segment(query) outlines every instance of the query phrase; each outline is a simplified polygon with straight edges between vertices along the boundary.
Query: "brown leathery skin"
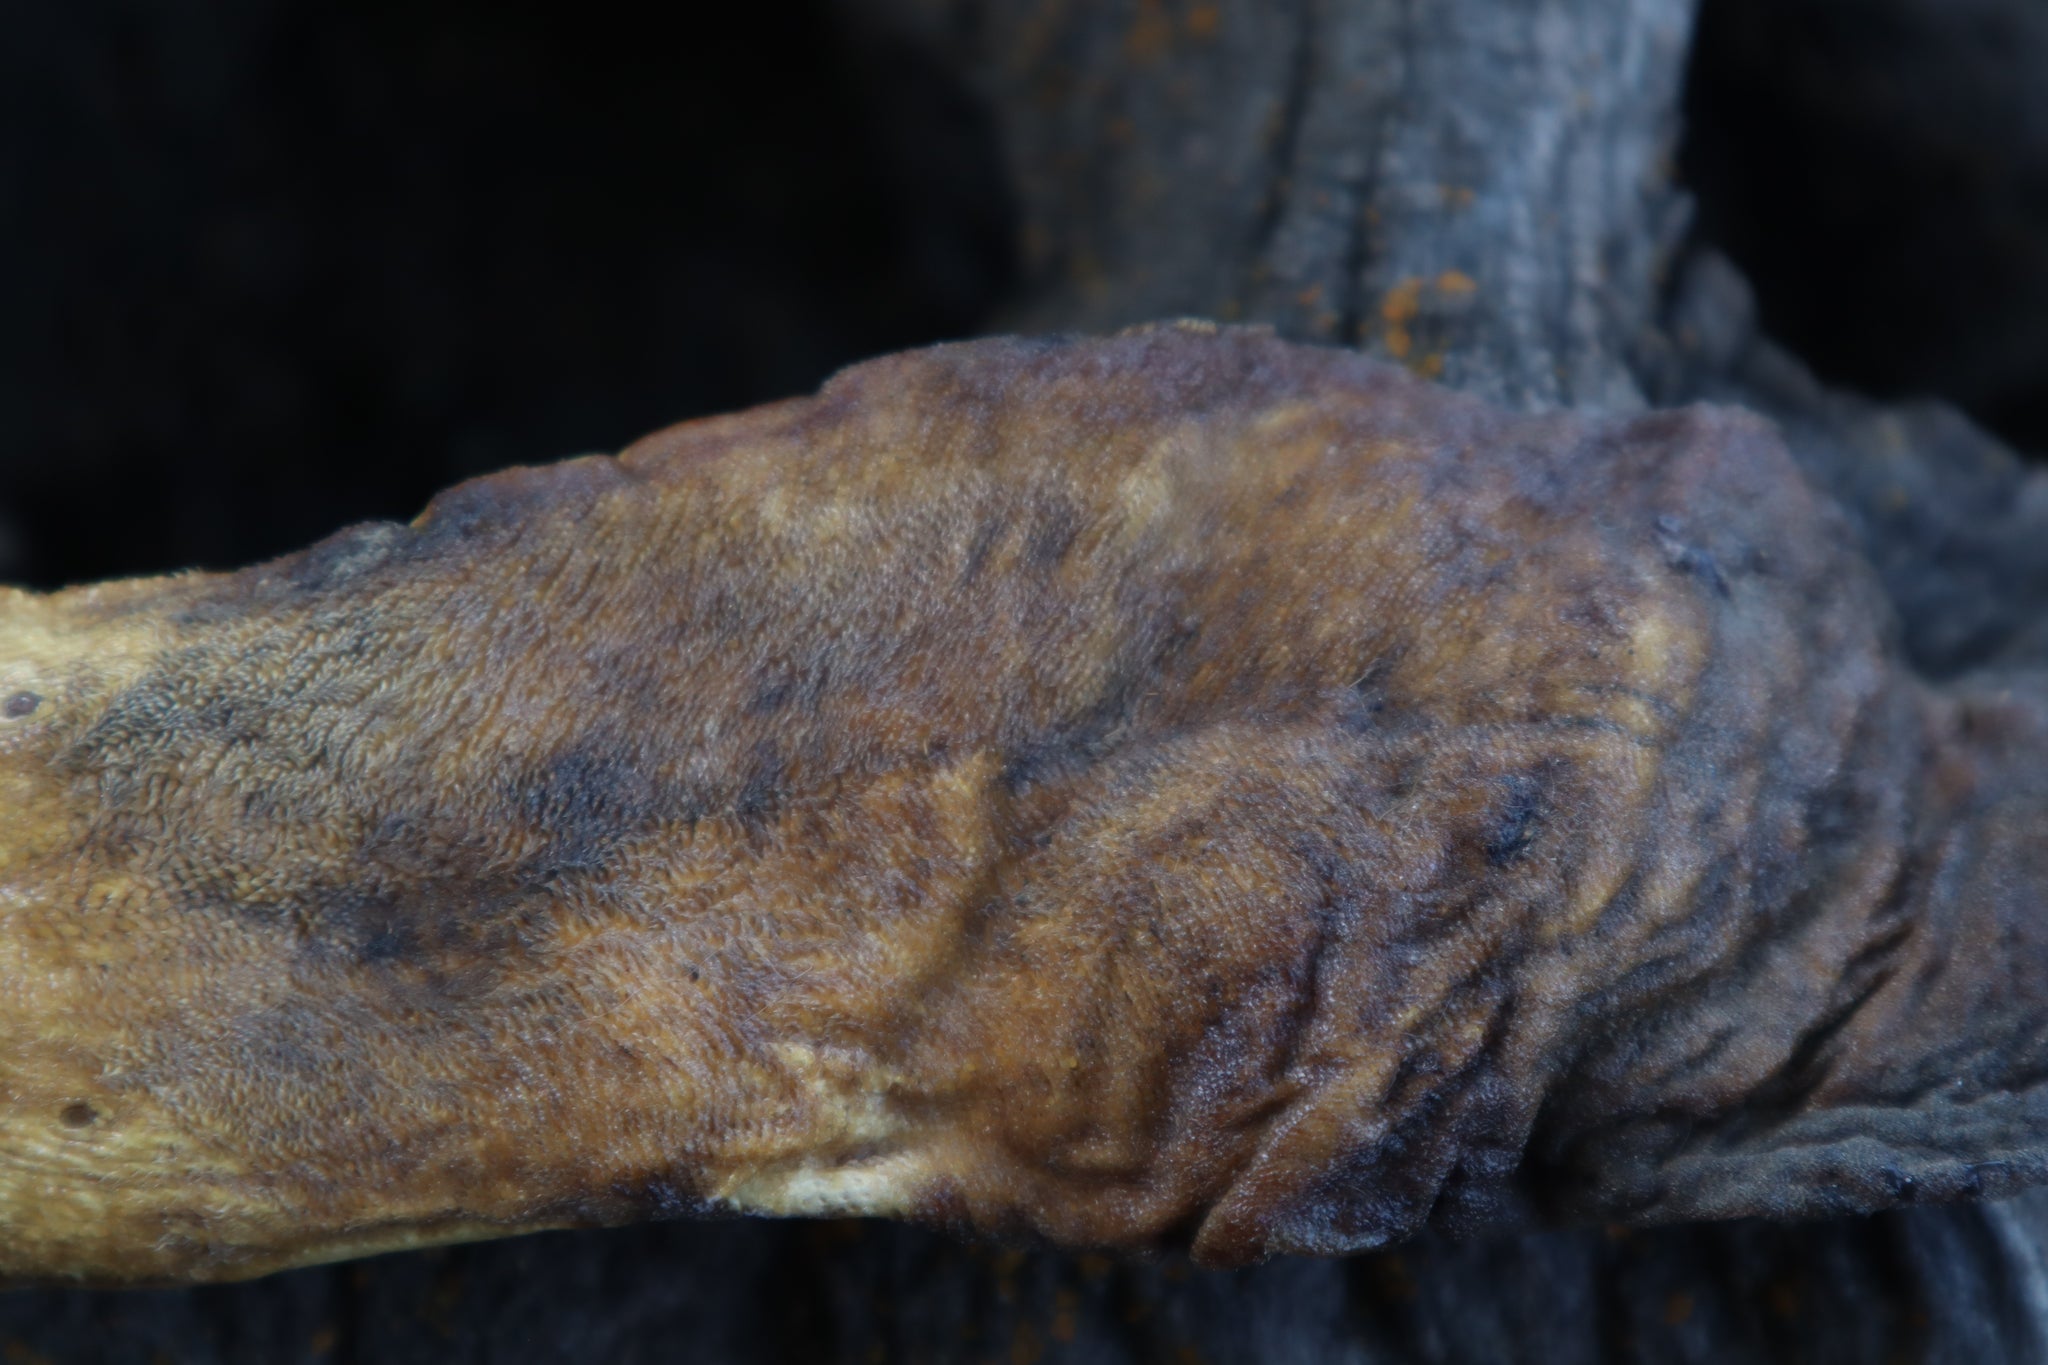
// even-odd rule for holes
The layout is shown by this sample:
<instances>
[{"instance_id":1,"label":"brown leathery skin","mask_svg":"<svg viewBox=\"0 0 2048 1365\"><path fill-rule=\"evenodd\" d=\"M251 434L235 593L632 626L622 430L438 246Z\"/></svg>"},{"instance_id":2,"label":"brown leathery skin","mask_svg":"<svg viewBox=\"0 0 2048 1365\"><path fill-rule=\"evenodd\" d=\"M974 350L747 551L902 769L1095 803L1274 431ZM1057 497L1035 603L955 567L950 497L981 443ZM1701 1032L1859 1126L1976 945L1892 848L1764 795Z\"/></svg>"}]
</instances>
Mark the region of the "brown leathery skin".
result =
<instances>
[{"instance_id":1,"label":"brown leathery skin","mask_svg":"<svg viewBox=\"0 0 2048 1365\"><path fill-rule=\"evenodd\" d=\"M0 598L0 1276L128 1281L223 1278L428 1241L691 1212L874 1213L1074 1246L1137 1249L1183 1241L1212 1263L1378 1245L1420 1227L1809 1212L2002 1190L2041 1175L2042 949L2048 690L2023 677L1930 689L1896 662L1882 597L1763 422L1714 408L1609 419L1504 414L1343 352L1293 346L1258 331L1178 324L1097 340L976 342L883 358L837 376L818 396L660 432L620 455L495 474L444 493L413 526L367 525L254 569Z\"/></svg>"}]
</instances>

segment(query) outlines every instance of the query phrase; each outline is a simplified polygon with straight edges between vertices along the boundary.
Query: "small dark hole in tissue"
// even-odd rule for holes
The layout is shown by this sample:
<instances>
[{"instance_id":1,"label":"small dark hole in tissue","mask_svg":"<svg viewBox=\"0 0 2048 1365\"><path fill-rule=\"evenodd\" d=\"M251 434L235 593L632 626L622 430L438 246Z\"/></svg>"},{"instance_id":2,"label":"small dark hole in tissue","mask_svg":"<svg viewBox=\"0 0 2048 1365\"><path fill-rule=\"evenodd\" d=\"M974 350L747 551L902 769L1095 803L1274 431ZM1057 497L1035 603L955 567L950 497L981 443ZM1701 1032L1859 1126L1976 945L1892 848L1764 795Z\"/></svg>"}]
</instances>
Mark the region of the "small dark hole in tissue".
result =
<instances>
[{"instance_id":1,"label":"small dark hole in tissue","mask_svg":"<svg viewBox=\"0 0 2048 1365\"><path fill-rule=\"evenodd\" d=\"M92 1124L98 1117L97 1111L89 1104L81 1102L75 1102L66 1106L62 1111L60 1117L64 1125L73 1128L83 1128Z\"/></svg>"},{"instance_id":2,"label":"small dark hole in tissue","mask_svg":"<svg viewBox=\"0 0 2048 1365\"><path fill-rule=\"evenodd\" d=\"M4 704L0 704L0 713L11 720L28 716L36 710L40 704L41 698L36 694L25 690L9 696Z\"/></svg>"}]
</instances>

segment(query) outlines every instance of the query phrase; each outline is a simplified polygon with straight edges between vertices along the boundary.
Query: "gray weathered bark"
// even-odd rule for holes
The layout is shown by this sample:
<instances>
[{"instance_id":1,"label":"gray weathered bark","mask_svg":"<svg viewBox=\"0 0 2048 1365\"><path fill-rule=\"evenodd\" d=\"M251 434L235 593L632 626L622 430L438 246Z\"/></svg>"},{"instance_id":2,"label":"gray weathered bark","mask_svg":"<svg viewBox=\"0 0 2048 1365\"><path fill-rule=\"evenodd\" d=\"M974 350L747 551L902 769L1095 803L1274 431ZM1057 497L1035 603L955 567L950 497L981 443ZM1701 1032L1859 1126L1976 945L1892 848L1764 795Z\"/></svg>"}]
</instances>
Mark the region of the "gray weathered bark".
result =
<instances>
[{"instance_id":1,"label":"gray weathered bark","mask_svg":"<svg viewBox=\"0 0 2048 1365\"><path fill-rule=\"evenodd\" d=\"M890 0L889 15L941 48L985 90L1002 124L1024 206L1027 292L1008 325L1095 331L1174 314L1271 323L1287 336L1358 346L1464 389L1511 402L1626 407L1642 401L1626 358L1656 307L1656 279L1683 226L1683 200L1668 176L1692 5L1686 0L1305 0L1208 4L1134 0L1085 5Z\"/></svg>"}]
</instances>

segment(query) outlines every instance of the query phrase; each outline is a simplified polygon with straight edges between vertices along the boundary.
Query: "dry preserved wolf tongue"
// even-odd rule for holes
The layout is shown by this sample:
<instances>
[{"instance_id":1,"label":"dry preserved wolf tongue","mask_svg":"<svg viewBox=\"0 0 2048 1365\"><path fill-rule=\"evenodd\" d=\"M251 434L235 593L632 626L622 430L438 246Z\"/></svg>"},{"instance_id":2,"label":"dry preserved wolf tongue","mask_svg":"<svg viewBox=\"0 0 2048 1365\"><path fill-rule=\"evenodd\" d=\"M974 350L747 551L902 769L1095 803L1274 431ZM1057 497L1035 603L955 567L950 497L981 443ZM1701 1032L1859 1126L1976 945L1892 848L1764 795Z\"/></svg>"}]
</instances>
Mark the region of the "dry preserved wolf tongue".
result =
<instances>
[{"instance_id":1,"label":"dry preserved wolf tongue","mask_svg":"<svg viewBox=\"0 0 2048 1365\"><path fill-rule=\"evenodd\" d=\"M0 600L0 1275L118 1280L228 1277L423 1242L704 1211L881 1214L1083 1248L1186 1244L1211 1263L1375 1246L1419 1228L1833 1211L2007 1190L2042 1174L2048 1065L2048 688L2026 677L1933 688L1899 663L1874 581L1759 420L1710 408L1608 420L1507 415L1355 357L1239 331L1180 324L1091 341L977 341L869 362L805 399L672 429L622 454L484 477L441 496L413 526L362 526L274 564Z\"/></svg>"}]
</instances>

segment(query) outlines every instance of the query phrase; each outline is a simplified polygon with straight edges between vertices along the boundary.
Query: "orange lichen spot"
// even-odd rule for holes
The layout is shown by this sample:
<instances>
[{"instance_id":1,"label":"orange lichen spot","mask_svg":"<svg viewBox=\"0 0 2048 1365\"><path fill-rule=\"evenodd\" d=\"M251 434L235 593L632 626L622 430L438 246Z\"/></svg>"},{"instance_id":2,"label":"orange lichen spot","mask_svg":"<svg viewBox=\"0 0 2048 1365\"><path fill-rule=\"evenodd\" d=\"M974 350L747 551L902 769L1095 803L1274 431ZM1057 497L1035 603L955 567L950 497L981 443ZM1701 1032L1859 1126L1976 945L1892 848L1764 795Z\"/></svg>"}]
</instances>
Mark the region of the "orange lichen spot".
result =
<instances>
[{"instance_id":1,"label":"orange lichen spot","mask_svg":"<svg viewBox=\"0 0 2048 1365\"><path fill-rule=\"evenodd\" d=\"M1206 41L1216 37L1221 21L1221 7L1214 3L1199 3L1192 7L1187 15L1186 25L1189 36L1196 41Z\"/></svg>"},{"instance_id":2,"label":"orange lichen spot","mask_svg":"<svg viewBox=\"0 0 2048 1365\"><path fill-rule=\"evenodd\" d=\"M1417 277L1404 277L1389 290L1382 302L1381 308L1382 316L1389 324L1402 325L1412 321L1418 314L1423 281Z\"/></svg>"},{"instance_id":3,"label":"orange lichen spot","mask_svg":"<svg viewBox=\"0 0 2048 1365\"><path fill-rule=\"evenodd\" d=\"M1473 293L1478 287L1476 280L1464 272L1454 268L1443 271L1435 280L1435 287L1439 292L1449 295L1464 295Z\"/></svg>"},{"instance_id":4,"label":"orange lichen spot","mask_svg":"<svg viewBox=\"0 0 2048 1365\"><path fill-rule=\"evenodd\" d=\"M1668 1297L1663 1308L1662 1319L1666 1326L1676 1327L1685 1323L1693 1316L1695 1309L1695 1300L1692 1294L1684 1292L1675 1292Z\"/></svg>"},{"instance_id":5,"label":"orange lichen spot","mask_svg":"<svg viewBox=\"0 0 2048 1365\"><path fill-rule=\"evenodd\" d=\"M1418 277L1404 277L1389 290L1382 301L1380 311L1384 322L1383 343L1390 354L1397 359L1405 360L1413 345L1409 326L1418 315L1424 282Z\"/></svg>"},{"instance_id":6,"label":"orange lichen spot","mask_svg":"<svg viewBox=\"0 0 2048 1365\"><path fill-rule=\"evenodd\" d=\"M1297 292L1295 298L1298 305L1305 309L1314 309L1322 297L1323 289L1321 284L1313 284Z\"/></svg>"}]
</instances>

